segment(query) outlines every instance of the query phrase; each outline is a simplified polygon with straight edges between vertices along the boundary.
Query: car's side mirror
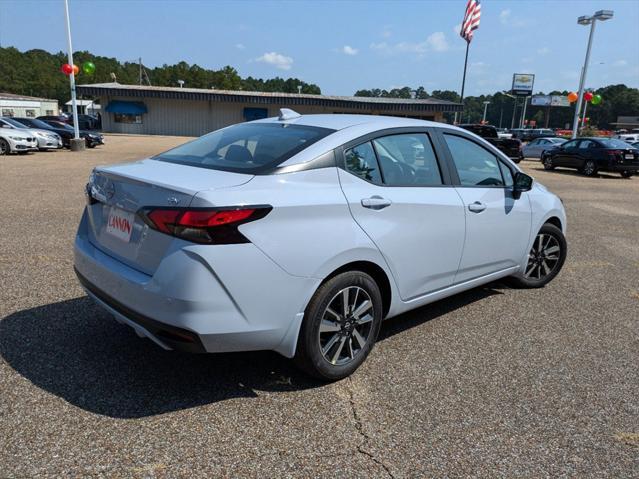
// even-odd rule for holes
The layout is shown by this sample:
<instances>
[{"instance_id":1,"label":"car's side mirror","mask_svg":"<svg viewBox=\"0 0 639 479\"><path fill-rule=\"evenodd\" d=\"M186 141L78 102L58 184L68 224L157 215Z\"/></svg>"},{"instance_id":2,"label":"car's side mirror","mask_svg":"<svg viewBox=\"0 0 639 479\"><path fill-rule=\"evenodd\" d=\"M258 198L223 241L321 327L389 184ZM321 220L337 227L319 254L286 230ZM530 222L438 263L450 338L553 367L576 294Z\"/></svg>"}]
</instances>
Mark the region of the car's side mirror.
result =
<instances>
[{"instance_id":1,"label":"car's side mirror","mask_svg":"<svg viewBox=\"0 0 639 479\"><path fill-rule=\"evenodd\" d=\"M526 192L531 190L533 181L532 177L526 174L521 172L517 172L514 178L513 191L513 198L518 200L521 196L521 193Z\"/></svg>"}]
</instances>

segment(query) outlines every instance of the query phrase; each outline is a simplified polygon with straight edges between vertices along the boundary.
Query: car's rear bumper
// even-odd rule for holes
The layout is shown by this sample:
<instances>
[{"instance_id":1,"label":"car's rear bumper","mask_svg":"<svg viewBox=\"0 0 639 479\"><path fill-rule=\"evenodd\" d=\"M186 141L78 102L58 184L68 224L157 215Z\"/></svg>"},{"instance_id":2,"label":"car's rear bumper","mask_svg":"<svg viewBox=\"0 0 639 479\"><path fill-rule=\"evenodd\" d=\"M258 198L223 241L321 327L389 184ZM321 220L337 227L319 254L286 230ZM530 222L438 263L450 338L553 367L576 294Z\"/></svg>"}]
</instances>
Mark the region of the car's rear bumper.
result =
<instances>
[{"instance_id":1,"label":"car's rear bumper","mask_svg":"<svg viewBox=\"0 0 639 479\"><path fill-rule=\"evenodd\" d=\"M617 165L608 166L600 168L599 169L600 171L619 172L627 171L632 172L638 172L639 170L639 165L635 164L629 164L625 165L623 164L619 164Z\"/></svg>"},{"instance_id":2,"label":"car's rear bumper","mask_svg":"<svg viewBox=\"0 0 639 479\"><path fill-rule=\"evenodd\" d=\"M103 307L115 315L117 319L133 327L140 335L149 337L163 347L193 352L222 352L273 349L286 356L294 354L297 332L306 305L320 280L289 275L252 244L209 246L188 244L165 256L153 275L148 275L128 266L97 248L89 241L87 233L87 219L85 213L76 237L74 265L82 286Z\"/></svg>"}]
</instances>

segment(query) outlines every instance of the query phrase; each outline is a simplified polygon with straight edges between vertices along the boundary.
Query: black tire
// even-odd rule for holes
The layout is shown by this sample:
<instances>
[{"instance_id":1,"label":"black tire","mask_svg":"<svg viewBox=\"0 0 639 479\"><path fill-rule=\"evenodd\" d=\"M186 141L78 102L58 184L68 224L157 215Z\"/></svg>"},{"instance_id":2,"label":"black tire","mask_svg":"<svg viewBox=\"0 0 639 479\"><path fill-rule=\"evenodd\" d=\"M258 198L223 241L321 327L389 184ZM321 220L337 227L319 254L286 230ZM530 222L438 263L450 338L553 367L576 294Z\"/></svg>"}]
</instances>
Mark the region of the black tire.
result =
<instances>
[{"instance_id":1,"label":"black tire","mask_svg":"<svg viewBox=\"0 0 639 479\"><path fill-rule=\"evenodd\" d=\"M306 309L298 340L294 362L301 369L310 375L325 381L335 381L351 375L364 361L374 346L382 321L382 300L378 285L368 274L360 271L350 271L339 274L322 284L315 293ZM361 294L364 301L370 300L370 308L364 312L372 311L364 316L360 325L353 315L348 316L340 315L342 319L326 320L334 316L327 312L328 306L341 305L343 290L348 290L347 297L355 295L353 309L357 309L357 302ZM332 327L342 328L320 333L320 324L332 323ZM354 331L361 338L365 335L365 341L356 352L354 348L360 341L353 335ZM330 362L327 356L335 357L336 353L337 359L334 363ZM346 357L340 361L342 350ZM371 319L364 321L371 315ZM324 339L324 348L321 346ZM361 302L359 308L364 306Z\"/></svg>"},{"instance_id":2,"label":"black tire","mask_svg":"<svg viewBox=\"0 0 639 479\"><path fill-rule=\"evenodd\" d=\"M544 157L543 156L542 161L543 165L545 170L553 170L555 167L551 156L548 155Z\"/></svg>"},{"instance_id":3,"label":"black tire","mask_svg":"<svg viewBox=\"0 0 639 479\"><path fill-rule=\"evenodd\" d=\"M542 227L536 236L529 254L529 260L522 275L514 276L510 278L510 282L513 286L523 288L540 288L544 286L554 279L563 267L567 254L567 243L563 232L556 226L547 222ZM558 245L559 249L556 260L550 265L550 257L546 256L544 263L535 264L538 258L535 249L541 234L543 243L545 237L552 237L553 241L552 245ZM540 277L535 277L536 272L540 272ZM550 271L546 274L545 269L549 267ZM526 276L530 270L531 275Z\"/></svg>"},{"instance_id":4,"label":"black tire","mask_svg":"<svg viewBox=\"0 0 639 479\"><path fill-rule=\"evenodd\" d=\"M8 142L5 139L1 138L0 139L0 155L8 155L10 152L10 146Z\"/></svg>"},{"instance_id":5,"label":"black tire","mask_svg":"<svg viewBox=\"0 0 639 479\"><path fill-rule=\"evenodd\" d=\"M633 176L633 172L629 171L622 171L621 174L622 177L625 178L631 178L629 177Z\"/></svg>"},{"instance_id":6,"label":"black tire","mask_svg":"<svg viewBox=\"0 0 639 479\"><path fill-rule=\"evenodd\" d=\"M595 176L597 173L597 166L595 161L593 160L587 160L584 165L581 171L584 175L591 177Z\"/></svg>"}]
</instances>

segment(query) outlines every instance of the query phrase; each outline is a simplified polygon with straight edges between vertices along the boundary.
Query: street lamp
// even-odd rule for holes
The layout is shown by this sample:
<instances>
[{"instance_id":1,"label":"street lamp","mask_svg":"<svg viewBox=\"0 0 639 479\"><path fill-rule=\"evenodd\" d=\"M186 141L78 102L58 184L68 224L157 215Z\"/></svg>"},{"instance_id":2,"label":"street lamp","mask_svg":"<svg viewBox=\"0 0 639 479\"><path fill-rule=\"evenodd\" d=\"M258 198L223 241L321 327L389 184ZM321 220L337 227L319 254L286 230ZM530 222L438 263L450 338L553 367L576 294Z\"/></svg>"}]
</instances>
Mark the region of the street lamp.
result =
<instances>
[{"instance_id":1,"label":"street lamp","mask_svg":"<svg viewBox=\"0 0 639 479\"><path fill-rule=\"evenodd\" d=\"M483 102L484 106L484 109L483 114L482 123L485 123L486 119L487 110L487 106L492 102L488 101L485 101Z\"/></svg>"},{"instance_id":2,"label":"street lamp","mask_svg":"<svg viewBox=\"0 0 639 479\"><path fill-rule=\"evenodd\" d=\"M584 88L591 49L596 20L603 21L613 18L614 12L610 10L601 10L596 12L593 16L580 16L578 19L578 25L591 25L588 41L586 55L583 68L581 74L577 103L573 120L572 139L576 138L578 130L579 118L583 100Z\"/></svg>"}]
</instances>

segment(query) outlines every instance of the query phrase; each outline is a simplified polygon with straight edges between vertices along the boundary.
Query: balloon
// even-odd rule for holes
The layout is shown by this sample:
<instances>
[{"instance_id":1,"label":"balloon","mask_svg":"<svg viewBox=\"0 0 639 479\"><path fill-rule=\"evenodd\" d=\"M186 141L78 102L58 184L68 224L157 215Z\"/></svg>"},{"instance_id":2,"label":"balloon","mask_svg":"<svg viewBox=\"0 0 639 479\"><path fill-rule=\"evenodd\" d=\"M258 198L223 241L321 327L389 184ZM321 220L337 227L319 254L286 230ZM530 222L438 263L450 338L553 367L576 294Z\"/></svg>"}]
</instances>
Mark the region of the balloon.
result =
<instances>
[{"instance_id":1,"label":"balloon","mask_svg":"<svg viewBox=\"0 0 639 479\"><path fill-rule=\"evenodd\" d=\"M593 97L593 96L592 92L586 92L585 94L584 92L584 97L585 101L591 101Z\"/></svg>"},{"instance_id":2,"label":"balloon","mask_svg":"<svg viewBox=\"0 0 639 479\"><path fill-rule=\"evenodd\" d=\"M72 69L75 77L76 76L79 74L79 68L78 66L74 64L72 67Z\"/></svg>"},{"instance_id":3,"label":"balloon","mask_svg":"<svg viewBox=\"0 0 639 479\"><path fill-rule=\"evenodd\" d=\"M595 95L594 95L591 101L591 102L593 105L597 105L601 103L602 99L601 95L597 94Z\"/></svg>"},{"instance_id":4,"label":"balloon","mask_svg":"<svg viewBox=\"0 0 639 479\"><path fill-rule=\"evenodd\" d=\"M88 61L88 62L83 63L82 68L83 72L86 74L90 75L94 73L96 68L93 62Z\"/></svg>"},{"instance_id":5,"label":"balloon","mask_svg":"<svg viewBox=\"0 0 639 479\"><path fill-rule=\"evenodd\" d=\"M570 103L574 102L578 99L578 95L576 93L572 92L570 92L567 97Z\"/></svg>"},{"instance_id":6,"label":"balloon","mask_svg":"<svg viewBox=\"0 0 639 479\"><path fill-rule=\"evenodd\" d=\"M61 70L64 74L69 75L72 73L73 69L73 67L67 63L66 63L61 66Z\"/></svg>"}]
</instances>

